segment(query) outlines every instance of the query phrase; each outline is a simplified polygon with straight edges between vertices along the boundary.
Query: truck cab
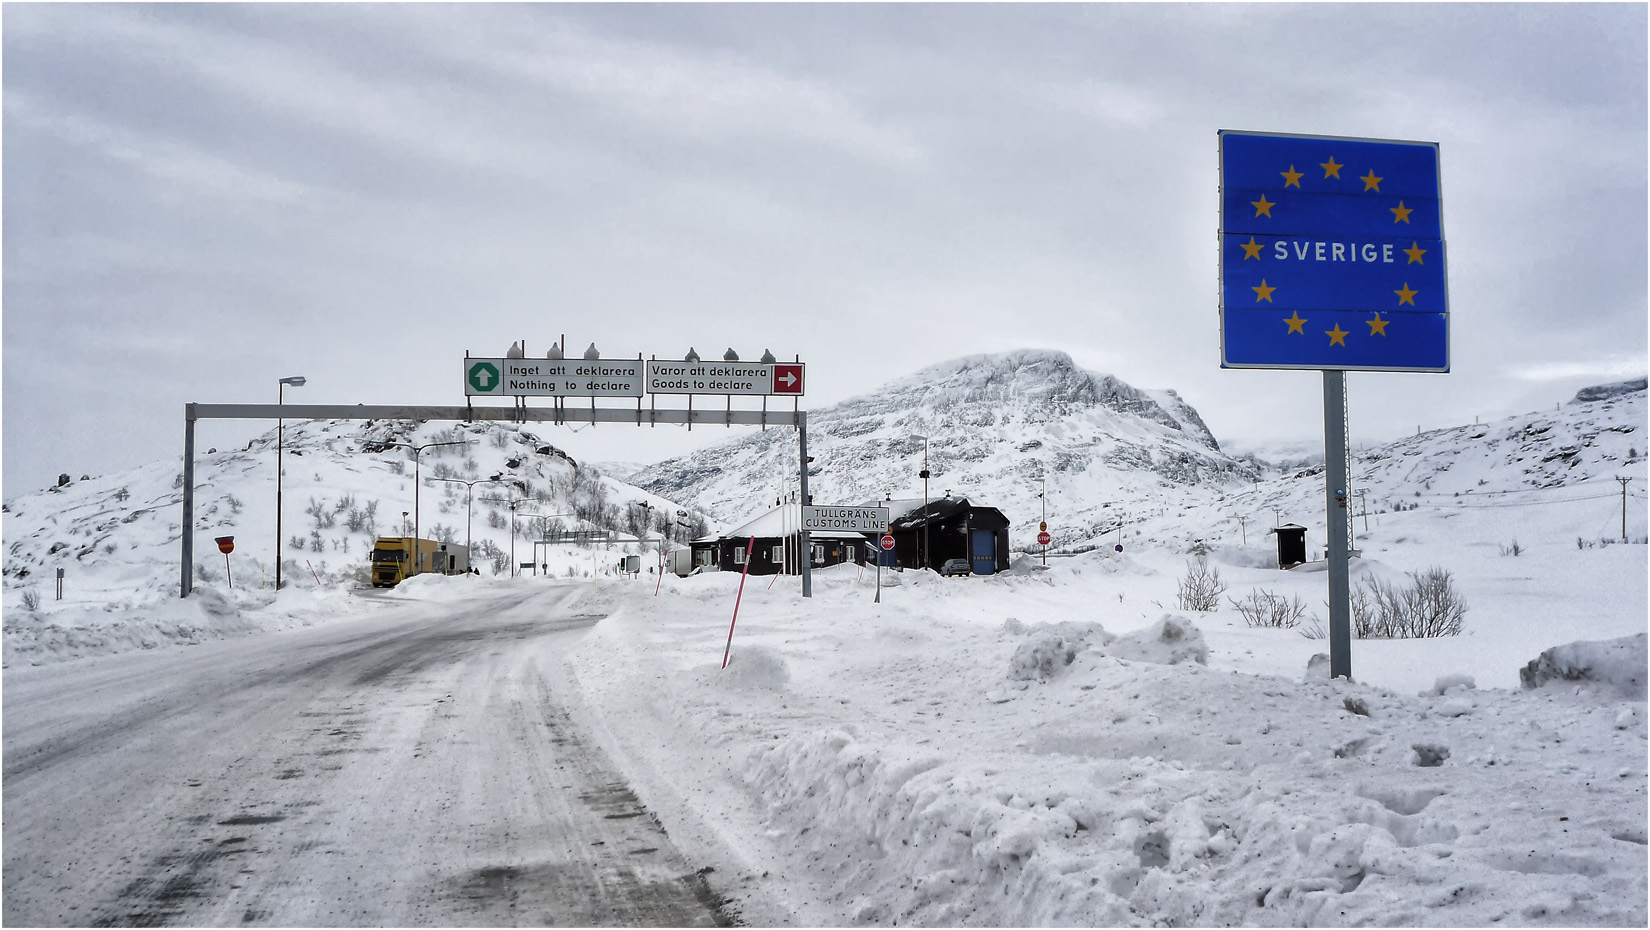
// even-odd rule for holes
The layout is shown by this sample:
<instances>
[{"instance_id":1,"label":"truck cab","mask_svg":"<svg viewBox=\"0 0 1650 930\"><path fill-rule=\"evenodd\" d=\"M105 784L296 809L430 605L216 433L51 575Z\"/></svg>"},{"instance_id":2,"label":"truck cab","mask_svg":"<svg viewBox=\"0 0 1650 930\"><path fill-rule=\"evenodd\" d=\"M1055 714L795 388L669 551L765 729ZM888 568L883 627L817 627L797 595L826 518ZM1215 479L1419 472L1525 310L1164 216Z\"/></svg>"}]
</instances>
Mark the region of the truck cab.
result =
<instances>
[{"instance_id":1,"label":"truck cab","mask_svg":"<svg viewBox=\"0 0 1650 930\"><path fill-rule=\"evenodd\" d=\"M380 537L375 543L371 555L371 579L374 587L393 587L407 577L431 569L432 558L437 549L437 541L410 537ZM415 553L418 561L414 563Z\"/></svg>"}]
</instances>

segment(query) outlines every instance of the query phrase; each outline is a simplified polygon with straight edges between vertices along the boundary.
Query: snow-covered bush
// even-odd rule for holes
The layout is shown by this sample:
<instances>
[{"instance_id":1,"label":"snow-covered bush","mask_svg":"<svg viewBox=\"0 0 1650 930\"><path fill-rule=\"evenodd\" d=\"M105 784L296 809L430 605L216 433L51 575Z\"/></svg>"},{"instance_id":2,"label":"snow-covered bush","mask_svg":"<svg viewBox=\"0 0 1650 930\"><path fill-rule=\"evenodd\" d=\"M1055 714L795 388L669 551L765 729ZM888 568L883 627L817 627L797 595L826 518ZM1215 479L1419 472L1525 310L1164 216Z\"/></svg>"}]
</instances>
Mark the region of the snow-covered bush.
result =
<instances>
[{"instance_id":1,"label":"snow-covered bush","mask_svg":"<svg viewBox=\"0 0 1650 930\"><path fill-rule=\"evenodd\" d=\"M1228 599L1250 627L1294 628L1305 613L1305 605L1297 595L1291 600L1264 590L1254 590L1246 600Z\"/></svg>"},{"instance_id":2,"label":"snow-covered bush","mask_svg":"<svg viewBox=\"0 0 1650 930\"><path fill-rule=\"evenodd\" d=\"M1187 563L1187 573L1180 581L1177 595L1179 608L1183 610L1206 612L1217 609L1220 595L1227 589L1220 577L1218 568L1210 568L1207 559L1202 557Z\"/></svg>"},{"instance_id":3,"label":"snow-covered bush","mask_svg":"<svg viewBox=\"0 0 1650 930\"><path fill-rule=\"evenodd\" d=\"M490 539L483 539L475 544L474 550L471 554L471 561L473 565L485 559L492 562L493 572L495 576L502 574L508 569L509 561L509 554Z\"/></svg>"},{"instance_id":4,"label":"snow-covered bush","mask_svg":"<svg viewBox=\"0 0 1650 930\"><path fill-rule=\"evenodd\" d=\"M1454 589L1451 573L1441 568L1433 567L1421 572L1408 573L1412 583L1408 588L1399 589L1391 582L1366 575L1350 597L1354 631L1357 638L1425 638L1460 635L1467 604Z\"/></svg>"}]
</instances>

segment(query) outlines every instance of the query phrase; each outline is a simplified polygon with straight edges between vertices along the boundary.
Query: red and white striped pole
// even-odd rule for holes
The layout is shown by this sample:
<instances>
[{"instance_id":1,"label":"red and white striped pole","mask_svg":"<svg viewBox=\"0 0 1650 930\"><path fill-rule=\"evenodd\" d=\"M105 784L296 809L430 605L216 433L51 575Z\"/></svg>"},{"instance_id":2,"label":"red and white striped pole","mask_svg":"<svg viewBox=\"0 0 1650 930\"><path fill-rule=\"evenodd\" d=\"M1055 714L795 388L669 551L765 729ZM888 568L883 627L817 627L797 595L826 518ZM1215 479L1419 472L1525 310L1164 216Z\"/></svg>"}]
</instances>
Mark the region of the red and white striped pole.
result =
<instances>
[{"instance_id":1,"label":"red and white striped pole","mask_svg":"<svg viewBox=\"0 0 1650 930\"><path fill-rule=\"evenodd\" d=\"M721 668L725 670L731 650L731 643L742 593L749 567L754 546L754 534L747 544L745 561L732 618L726 650Z\"/></svg>"}]
</instances>

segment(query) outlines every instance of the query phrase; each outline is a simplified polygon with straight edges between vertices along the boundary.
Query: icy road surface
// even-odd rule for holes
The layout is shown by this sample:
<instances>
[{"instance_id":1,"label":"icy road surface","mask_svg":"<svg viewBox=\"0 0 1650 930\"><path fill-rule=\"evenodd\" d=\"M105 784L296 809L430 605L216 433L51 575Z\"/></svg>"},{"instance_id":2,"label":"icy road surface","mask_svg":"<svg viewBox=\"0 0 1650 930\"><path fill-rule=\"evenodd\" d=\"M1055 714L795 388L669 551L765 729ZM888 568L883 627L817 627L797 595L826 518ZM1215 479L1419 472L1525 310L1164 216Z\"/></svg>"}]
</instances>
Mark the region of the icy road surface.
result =
<instances>
[{"instance_id":1,"label":"icy road surface","mask_svg":"<svg viewBox=\"0 0 1650 930\"><path fill-rule=\"evenodd\" d=\"M362 600L363 618L306 631L4 673L4 923L8 925L725 925L729 919L701 873L683 858L602 755L570 722L555 694L559 656L600 617L560 611L555 592L526 596L517 591L456 606Z\"/></svg>"}]
</instances>

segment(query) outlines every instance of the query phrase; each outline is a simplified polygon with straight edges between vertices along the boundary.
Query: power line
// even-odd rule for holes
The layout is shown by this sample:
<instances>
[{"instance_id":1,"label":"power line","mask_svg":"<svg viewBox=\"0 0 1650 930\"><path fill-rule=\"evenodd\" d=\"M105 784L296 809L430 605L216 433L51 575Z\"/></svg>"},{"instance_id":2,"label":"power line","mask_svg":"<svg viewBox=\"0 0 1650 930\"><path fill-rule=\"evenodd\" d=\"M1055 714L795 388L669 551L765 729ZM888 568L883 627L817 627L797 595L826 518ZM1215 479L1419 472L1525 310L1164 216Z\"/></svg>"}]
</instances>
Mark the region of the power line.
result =
<instances>
[{"instance_id":1,"label":"power line","mask_svg":"<svg viewBox=\"0 0 1650 930\"><path fill-rule=\"evenodd\" d=\"M1550 500L1525 501L1498 503L1469 503L1457 501L1453 505L1463 508L1489 508L1524 507L1547 504L1583 502L1592 500L1611 499L1618 496L1614 493L1603 494L1585 497Z\"/></svg>"}]
</instances>

